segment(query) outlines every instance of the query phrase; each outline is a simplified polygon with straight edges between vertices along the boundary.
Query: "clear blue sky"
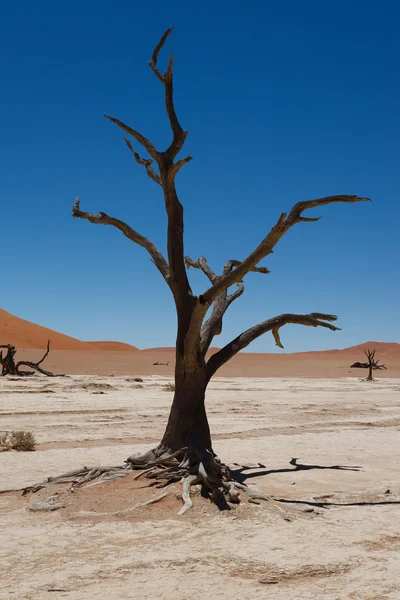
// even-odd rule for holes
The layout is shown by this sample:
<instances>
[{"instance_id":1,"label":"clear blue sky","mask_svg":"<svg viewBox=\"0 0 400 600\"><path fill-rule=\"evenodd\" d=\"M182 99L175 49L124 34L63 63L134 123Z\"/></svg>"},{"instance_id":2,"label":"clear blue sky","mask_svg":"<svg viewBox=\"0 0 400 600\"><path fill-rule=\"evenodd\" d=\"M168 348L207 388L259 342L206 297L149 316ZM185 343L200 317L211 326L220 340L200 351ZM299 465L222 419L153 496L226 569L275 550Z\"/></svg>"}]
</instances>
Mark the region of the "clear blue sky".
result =
<instances>
[{"instance_id":1,"label":"clear blue sky","mask_svg":"<svg viewBox=\"0 0 400 600\"><path fill-rule=\"evenodd\" d=\"M400 341L399 301L400 141L400 38L398 32L400 5L397 1L335 0L228 2L105 2L101 0L59 2L23 0L3 5L0 28L1 84L0 112L1 226L3 287L0 306L14 314L82 339L115 339L144 347L174 344L175 315L168 289L145 252L113 230L70 218L74 197L80 195L82 210L103 211L125 220L164 249L166 220L160 190L136 164L121 139L121 131L101 116L108 113L138 128L162 147L170 142L161 87L146 64L163 30L174 24L175 31L167 46L175 53L176 104L182 125L190 131L186 151L196 158L179 175L179 193L186 212L186 253L195 259L204 254L216 270L229 258L243 259L265 235L280 214L298 200L344 193L372 197L373 203L322 208L323 221L299 225L290 231L265 264L273 271L268 276L252 274L246 278L246 293L233 307L225 322L225 333L214 341L220 345L254 323L283 312L330 312L340 315L341 333L287 325L281 336L287 352L348 346L368 340ZM263 336L248 349L254 351L275 351L272 336ZM196 292L208 286L202 273L191 273Z\"/></svg>"}]
</instances>

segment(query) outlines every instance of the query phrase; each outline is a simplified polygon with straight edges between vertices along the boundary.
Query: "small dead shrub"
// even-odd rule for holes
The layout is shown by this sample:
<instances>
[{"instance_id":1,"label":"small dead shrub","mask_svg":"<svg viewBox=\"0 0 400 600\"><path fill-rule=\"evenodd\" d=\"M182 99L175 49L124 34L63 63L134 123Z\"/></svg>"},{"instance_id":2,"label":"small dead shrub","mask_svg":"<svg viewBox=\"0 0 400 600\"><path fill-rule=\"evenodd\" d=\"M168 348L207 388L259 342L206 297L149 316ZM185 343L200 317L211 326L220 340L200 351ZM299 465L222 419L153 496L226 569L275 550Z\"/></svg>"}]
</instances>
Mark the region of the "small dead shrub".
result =
<instances>
[{"instance_id":1,"label":"small dead shrub","mask_svg":"<svg viewBox=\"0 0 400 600\"><path fill-rule=\"evenodd\" d=\"M35 450L36 442L35 437L33 433L28 431L13 431L9 434L7 442L10 449L18 451L31 451Z\"/></svg>"},{"instance_id":2,"label":"small dead shrub","mask_svg":"<svg viewBox=\"0 0 400 600\"><path fill-rule=\"evenodd\" d=\"M1 432L0 435L0 451L6 451L10 450L10 447L9 447L7 442L8 438L8 433L6 432Z\"/></svg>"},{"instance_id":3,"label":"small dead shrub","mask_svg":"<svg viewBox=\"0 0 400 600\"><path fill-rule=\"evenodd\" d=\"M173 383L169 383L165 385L164 384L163 389L164 391L173 392L175 391L175 385Z\"/></svg>"}]
</instances>

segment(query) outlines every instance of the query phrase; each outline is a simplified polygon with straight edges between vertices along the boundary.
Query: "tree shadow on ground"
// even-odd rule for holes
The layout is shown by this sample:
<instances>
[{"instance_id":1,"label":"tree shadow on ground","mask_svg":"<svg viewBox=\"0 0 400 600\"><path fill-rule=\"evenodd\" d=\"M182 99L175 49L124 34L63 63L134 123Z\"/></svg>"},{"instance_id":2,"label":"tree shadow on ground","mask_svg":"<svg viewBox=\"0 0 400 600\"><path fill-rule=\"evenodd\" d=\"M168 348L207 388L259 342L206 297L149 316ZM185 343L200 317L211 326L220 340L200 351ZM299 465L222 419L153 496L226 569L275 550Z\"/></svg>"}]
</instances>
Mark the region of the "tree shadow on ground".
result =
<instances>
[{"instance_id":1,"label":"tree shadow on ground","mask_svg":"<svg viewBox=\"0 0 400 600\"><path fill-rule=\"evenodd\" d=\"M274 498L273 499L280 502L288 504L299 504L327 509L331 507L345 507L368 506L395 505L400 505L400 500L393 500L371 501L347 502L336 503L334 502L318 502L299 500L290 500L283 498Z\"/></svg>"},{"instance_id":2,"label":"tree shadow on ground","mask_svg":"<svg viewBox=\"0 0 400 600\"><path fill-rule=\"evenodd\" d=\"M248 479L278 473L294 473L300 471L319 469L344 470L349 471L359 471L363 468L360 466L355 466L333 465L329 466L310 464L306 464L298 463L298 458L293 458L288 462L294 468L269 469L268 471L263 464L259 463L253 466L241 465L233 464L239 468L231 469L232 475L239 483L243 483ZM400 500L355 501L351 502L331 502L298 500L294 499L278 498L272 499L287 504L298 504L327 509L331 507L345 507L368 506L396 505L400 505ZM252 471L257 469L266 469L250 473L246 473L246 471ZM386 493L390 493L389 489Z\"/></svg>"},{"instance_id":3,"label":"tree shadow on ground","mask_svg":"<svg viewBox=\"0 0 400 600\"><path fill-rule=\"evenodd\" d=\"M271 469L259 471L251 473L245 473L245 471L256 469L265 469L265 465L259 463L255 466L239 465L235 463L239 468L235 469L231 469L234 479L240 483L244 483L247 479L279 473L292 473L300 471L319 469L344 470L351 471L361 471L361 466L347 466L337 465L327 466L312 464L306 464L298 463L298 458L292 458L288 463L294 467L292 468Z\"/></svg>"}]
</instances>

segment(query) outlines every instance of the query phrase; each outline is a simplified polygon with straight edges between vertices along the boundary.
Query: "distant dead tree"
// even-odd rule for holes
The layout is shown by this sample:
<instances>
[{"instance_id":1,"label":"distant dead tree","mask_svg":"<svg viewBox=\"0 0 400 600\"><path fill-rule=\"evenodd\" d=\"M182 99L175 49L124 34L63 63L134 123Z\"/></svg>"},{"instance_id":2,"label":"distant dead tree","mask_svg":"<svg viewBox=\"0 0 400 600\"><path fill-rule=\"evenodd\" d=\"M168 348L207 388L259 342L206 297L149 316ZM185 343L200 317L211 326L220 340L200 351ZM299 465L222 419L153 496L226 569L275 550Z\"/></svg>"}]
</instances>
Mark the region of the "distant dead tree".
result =
<instances>
[{"instance_id":1,"label":"distant dead tree","mask_svg":"<svg viewBox=\"0 0 400 600\"><path fill-rule=\"evenodd\" d=\"M28 376L33 375L34 371L40 372L42 374L51 377L55 376L54 374L41 368L40 365L47 357L50 351L50 339L47 344L47 348L45 354L38 362L22 361L15 362L16 349L12 344L0 345L0 348L7 349L7 351L4 357L2 350L0 353L0 364L2 368L1 376L11 375L18 376ZM30 371L25 370L21 371L22 366L29 367Z\"/></svg>"},{"instance_id":2,"label":"distant dead tree","mask_svg":"<svg viewBox=\"0 0 400 600\"><path fill-rule=\"evenodd\" d=\"M376 350L371 350L367 349L364 353L369 361L364 363L358 362L352 364L350 368L368 368L369 370L367 381L373 381L372 370L386 370L386 366L383 364L379 365L379 360L375 361L375 354Z\"/></svg>"},{"instance_id":3,"label":"distant dead tree","mask_svg":"<svg viewBox=\"0 0 400 600\"><path fill-rule=\"evenodd\" d=\"M244 292L244 277L251 273L269 274L268 267L258 265L262 259L270 255L283 236L295 225L318 221L318 216L303 216L307 210L335 203L354 203L369 199L350 195L338 195L297 202L288 212L282 212L274 226L248 256L243 260L228 260L221 273L216 273L209 265L205 257L193 260L184 254L184 210L177 193L175 181L180 169L192 160L192 156L177 159L185 143L188 132L182 129L177 116L173 96L173 58L171 53L165 73L159 70L158 62L159 54L172 30L168 28L154 50L149 65L164 89L166 110L172 133L172 140L166 149L157 149L151 140L135 129L112 116L104 116L130 136L147 151L149 158L142 157L128 138L124 140L135 161L144 168L147 175L162 190L167 217L167 257L148 239L122 220L102 212L94 214L81 210L80 199L76 199L73 208L73 217L116 228L131 241L145 249L171 291L176 306L177 324L175 375L175 392L166 429L158 446L142 455L128 457L126 466L111 470L95 468L91 471L84 469L68 475L68 479L78 484L100 476L121 477L136 469L147 469L146 476L166 483L183 480L184 511L191 506L190 485L200 483L213 501L221 504L227 500L237 503L240 489L254 498L255 492L234 480L231 471L218 459L213 451L210 431L205 406L205 393L209 381L223 365L261 335L271 331L277 346L282 347L279 329L288 324L327 328L335 332L339 328L332 324L338 318L334 315L317 312L302 314L285 313L268 319L249 328L208 358L207 353L214 337L221 334L225 312ZM193 294L186 271L191 267L201 270L210 282L210 286L200 295ZM227 291L236 286L235 292Z\"/></svg>"}]
</instances>

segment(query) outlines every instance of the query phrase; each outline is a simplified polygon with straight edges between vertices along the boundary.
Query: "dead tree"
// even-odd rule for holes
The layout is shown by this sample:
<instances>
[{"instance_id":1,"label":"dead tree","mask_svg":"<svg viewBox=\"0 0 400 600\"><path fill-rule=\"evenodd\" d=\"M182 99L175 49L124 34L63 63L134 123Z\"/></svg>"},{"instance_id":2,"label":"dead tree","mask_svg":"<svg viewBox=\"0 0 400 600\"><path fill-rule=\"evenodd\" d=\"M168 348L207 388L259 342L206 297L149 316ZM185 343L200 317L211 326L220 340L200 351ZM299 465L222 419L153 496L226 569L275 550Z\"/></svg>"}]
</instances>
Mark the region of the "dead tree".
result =
<instances>
[{"instance_id":1,"label":"dead tree","mask_svg":"<svg viewBox=\"0 0 400 600\"><path fill-rule=\"evenodd\" d=\"M368 377L365 379L368 381L373 381L372 370L386 370L386 366L383 364L379 365L379 360L375 361L375 354L376 350L371 350L367 349L364 353L369 361L365 363L357 362L352 364L350 368L368 368L369 370Z\"/></svg>"},{"instance_id":2,"label":"dead tree","mask_svg":"<svg viewBox=\"0 0 400 600\"><path fill-rule=\"evenodd\" d=\"M17 351L15 347L9 344L5 345L0 345L0 348L8 349L4 357L2 351L0 353L0 363L2 367L1 375L4 376L8 375L21 376L28 376L33 375L35 371L50 377L56 376L54 374L40 367L40 366L49 354L50 350L50 339L47 344L47 348L45 354L38 362L26 361L21 361L15 362L15 355ZM31 371L21 370L22 366L28 367Z\"/></svg>"},{"instance_id":3,"label":"dead tree","mask_svg":"<svg viewBox=\"0 0 400 600\"><path fill-rule=\"evenodd\" d=\"M266 274L270 271L264 266L259 266L260 261L271 254L282 237L295 225L318 221L320 217L305 216L306 211L333 203L353 203L369 199L350 195L339 195L297 202L288 213L283 212L267 235L244 260L228 260L222 272L217 274L202 256L196 261L184 256L184 219L183 208L178 196L175 181L179 171L192 157L177 158L183 148L188 132L182 129L177 116L173 96L173 58L171 53L165 72L160 71L158 64L159 54L172 30L168 29L154 49L149 65L164 89L166 110L172 132L172 140L166 150L157 149L151 141L137 130L110 115L105 117L120 128L147 151L149 158L142 157L128 138L123 138L136 162L145 169L147 176L160 187L164 197L168 223L167 234L167 258L153 243L122 220L102 212L95 214L83 211L78 197L73 205L73 217L116 228L131 241L145 249L170 289L176 306L177 324L175 378L175 392L165 432L159 445L143 455L135 455L128 458L125 466L114 468L85 468L61 476L58 481L70 481L77 485L98 477L113 478L124 477L130 470L145 469L147 476L159 481L160 486L169 482L183 480L184 511L191 506L190 486L199 482L216 503L237 501L240 489L253 498L263 496L234 480L231 471L214 455L205 405L205 392L210 379L226 362L264 333L271 332L277 345L282 348L279 329L288 324L321 327L336 331L336 316L317 312L306 314L282 314L268 319L246 330L208 359L206 355L214 337L221 333L224 315L231 304L244 293L244 277L252 272ZM199 296L192 292L187 271L189 267L200 269L209 280L209 287ZM228 291L233 285L237 287L232 293Z\"/></svg>"}]
</instances>

